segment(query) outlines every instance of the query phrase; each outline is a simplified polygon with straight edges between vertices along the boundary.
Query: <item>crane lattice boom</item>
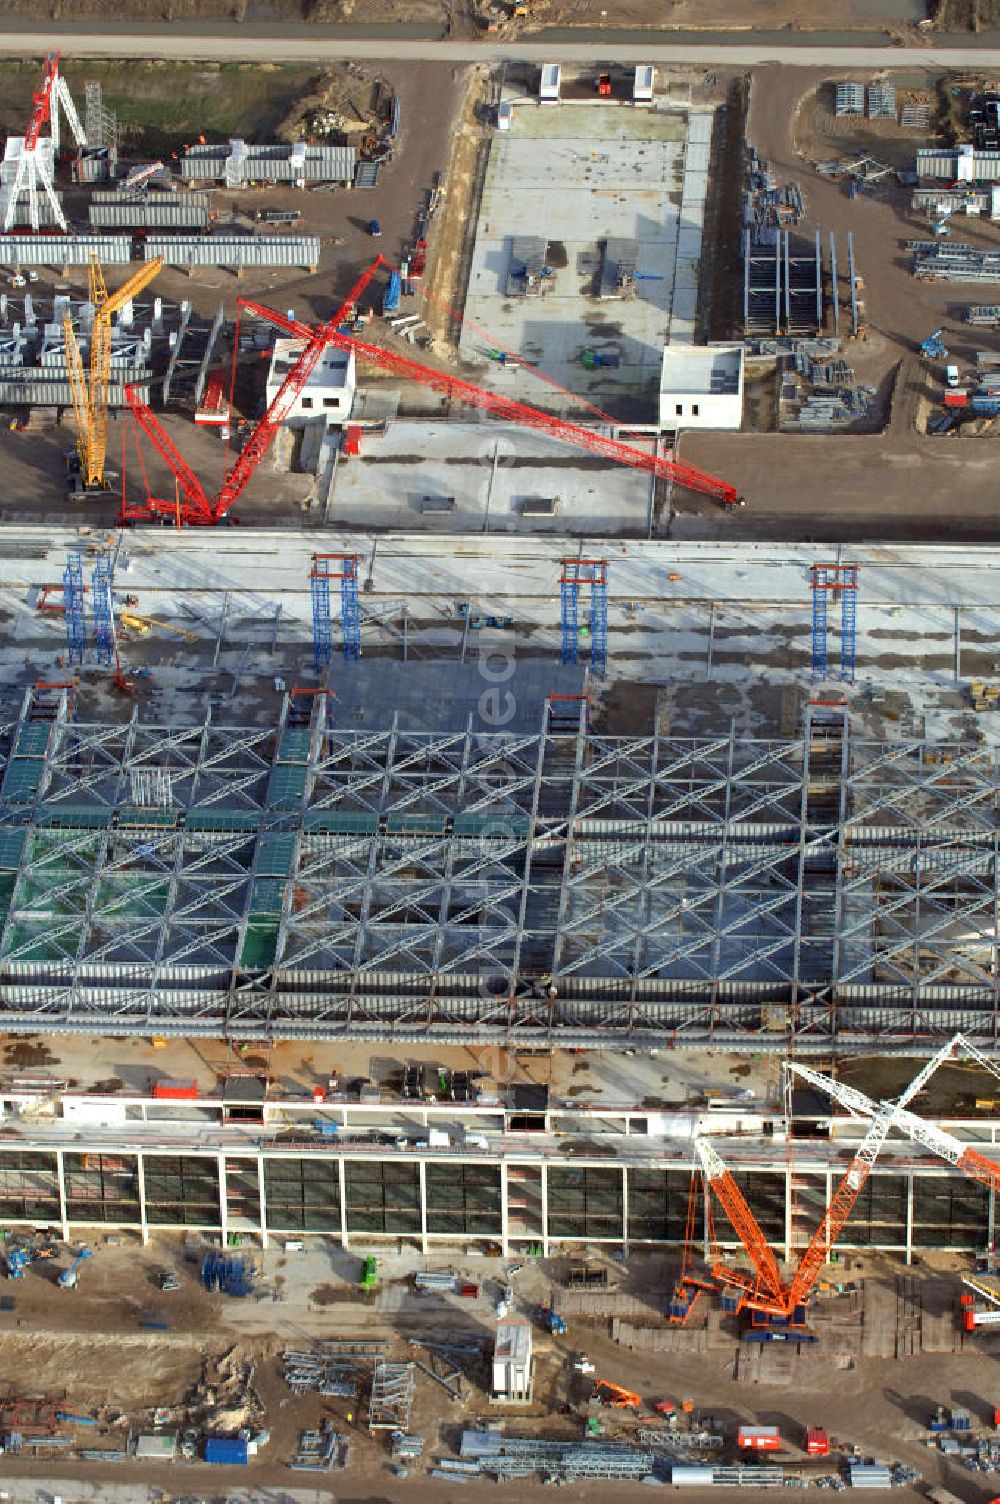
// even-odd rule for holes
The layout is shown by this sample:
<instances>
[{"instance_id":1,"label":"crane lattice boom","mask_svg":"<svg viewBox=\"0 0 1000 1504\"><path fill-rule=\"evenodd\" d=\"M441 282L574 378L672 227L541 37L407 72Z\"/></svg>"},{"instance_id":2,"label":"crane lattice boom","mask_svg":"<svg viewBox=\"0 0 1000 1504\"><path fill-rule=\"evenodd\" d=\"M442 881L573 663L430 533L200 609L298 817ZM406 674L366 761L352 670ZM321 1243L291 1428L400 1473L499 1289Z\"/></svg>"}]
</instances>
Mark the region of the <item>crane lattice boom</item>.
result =
<instances>
[{"instance_id":1,"label":"crane lattice boom","mask_svg":"<svg viewBox=\"0 0 1000 1504\"><path fill-rule=\"evenodd\" d=\"M669 456L651 454L595 429L585 428L459 378L451 373L437 370L396 352L358 340L336 327L340 321L337 317L327 325L329 342L354 352L357 359L435 390L455 401L490 413L494 416L545 433L558 439L721 501L728 506L735 506L740 501L734 486ZM310 326L252 301L240 299L241 307L278 327L289 336L307 341L315 336Z\"/></svg>"},{"instance_id":2,"label":"crane lattice boom","mask_svg":"<svg viewBox=\"0 0 1000 1504\"><path fill-rule=\"evenodd\" d=\"M106 456L113 315L148 285L162 269L163 257L156 257L141 268L110 296L97 254L91 254L89 270L89 293L95 312L92 325L89 365L89 385L84 379L82 362L71 317L68 313L63 326L83 482L88 487L103 487Z\"/></svg>"},{"instance_id":3,"label":"crane lattice boom","mask_svg":"<svg viewBox=\"0 0 1000 1504\"><path fill-rule=\"evenodd\" d=\"M215 525L226 517L266 454L278 430L307 383L331 338L331 331L355 305L382 264L382 258L377 257L361 276L329 322L317 329L292 324L297 336L299 328L306 330L306 346L287 375L264 415L256 426L247 444L227 474L217 495L210 498L170 437L134 388L126 388L126 399L135 420L174 475L185 500L170 501L150 496L141 507L124 510L129 521L152 516L164 517L186 525Z\"/></svg>"},{"instance_id":4,"label":"crane lattice boom","mask_svg":"<svg viewBox=\"0 0 1000 1504\"><path fill-rule=\"evenodd\" d=\"M24 139L25 150L32 151L37 146L42 129L49 121L55 102L53 94L58 75L59 53L54 52L47 55L43 70L42 82L32 97L32 109Z\"/></svg>"},{"instance_id":5,"label":"crane lattice boom","mask_svg":"<svg viewBox=\"0 0 1000 1504\"><path fill-rule=\"evenodd\" d=\"M761 1250L765 1249L777 1275L777 1267L757 1223L715 1149L699 1140L697 1145L709 1184L721 1201L757 1272L757 1283L721 1264L712 1271L723 1282L741 1291L744 1305L769 1314L787 1317L807 1302L819 1274L848 1221L890 1131L897 1125L984 1183L1000 1187L1000 1167L974 1150L966 1149L955 1137L924 1123L906 1107L923 1088L942 1062L953 1055L959 1035L922 1066L896 1101L877 1104L856 1088L833 1082L797 1062L786 1063L789 1070L846 1105L850 1110L873 1120L835 1192L787 1287L774 1277Z\"/></svg>"},{"instance_id":6,"label":"crane lattice boom","mask_svg":"<svg viewBox=\"0 0 1000 1504\"><path fill-rule=\"evenodd\" d=\"M129 401L138 422L173 471L186 497L183 506L149 497L145 508L131 511L131 517L155 515L174 517L185 524L204 525L222 521L242 492L318 362L325 347L331 344L355 354L356 358L444 394L448 398L708 496L732 507L740 502L734 486L671 457L648 453L598 430L587 429L388 350L357 340L340 327L378 269L387 262L377 256L328 323L315 328L243 299L241 305L305 344L304 350L214 499L209 500L199 482L195 491L190 488L189 474L182 478L170 454L176 447L154 431L160 427L150 411L139 413L137 402Z\"/></svg>"},{"instance_id":7,"label":"crane lattice boom","mask_svg":"<svg viewBox=\"0 0 1000 1504\"><path fill-rule=\"evenodd\" d=\"M783 1287L775 1256L734 1179L715 1149L705 1139L696 1139L695 1145L707 1183L718 1198L752 1262L756 1275L756 1282L718 1265L712 1272L729 1283L741 1287L747 1295L757 1291L765 1301L780 1304Z\"/></svg>"},{"instance_id":8,"label":"crane lattice boom","mask_svg":"<svg viewBox=\"0 0 1000 1504\"><path fill-rule=\"evenodd\" d=\"M1000 1164L965 1144L954 1135L936 1125L927 1122L901 1104L916 1094L909 1091L899 1104L878 1104L857 1089L824 1076L797 1062L790 1062L788 1068L855 1114L873 1117L885 1106L891 1106L891 1126L900 1129L905 1135L988 1187L1000 1189ZM1000 1077L1000 1068L961 1035L955 1035L923 1068L921 1075L923 1084L944 1060L962 1049L993 1074Z\"/></svg>"},{"instance_id":9,"label":"crane lattice boom","mask_svg":"<svg viewBox=\"0 0 1000 1504\"><path fill-rule=\"evenodd\" d=\"M587 429L447 373L441 372L394 352L358 340L335 331L331 336L331 342L355 353L357 359L424 385L460 403L488 412L493 416L545 433L554 438L718 500L730 507L737 505L739 500L735 487L707 473L669 457L646 452L593 429Z\"/></svg>"}]
</instances>

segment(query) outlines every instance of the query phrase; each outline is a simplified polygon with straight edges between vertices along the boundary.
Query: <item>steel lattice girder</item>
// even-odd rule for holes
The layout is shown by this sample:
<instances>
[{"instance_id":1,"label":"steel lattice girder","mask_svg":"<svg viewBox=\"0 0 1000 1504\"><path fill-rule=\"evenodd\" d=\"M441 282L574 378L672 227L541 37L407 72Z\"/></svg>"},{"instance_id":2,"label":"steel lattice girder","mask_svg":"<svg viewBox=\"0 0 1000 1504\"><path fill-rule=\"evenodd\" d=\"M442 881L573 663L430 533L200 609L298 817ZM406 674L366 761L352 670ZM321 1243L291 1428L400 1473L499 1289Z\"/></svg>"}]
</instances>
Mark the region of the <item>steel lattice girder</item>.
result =
<instances>
[{"instance_id":1,"label":"steel lattice girder","mask_svg":"<svg viewBox=\"0 0 1000 1504\"><path fill-rule=\"evenodd\" d=\"M537 733L345 731L314 705L311 718L248 731L206 724L185 729L77 724L58 706L35 735L30 704L0 730L0 767L23 765L0 804L3 929L0 938L0 1016L7 1028L226 1033L238 1038L348 1036L470 1040L691 1041L761 1047L763 1010L779 1006L806 1049L872 1035L903 1045L960 1027L991 1045L997 1012L998 760L982 748L855 742L844 725L811 725L793 741L683 740L661 734L613 738L545 718ZM244 961L252 930L270 936L261 960ZM554 998L536 984L549 973L557 984Z\"/></svg>"}]
</instances>

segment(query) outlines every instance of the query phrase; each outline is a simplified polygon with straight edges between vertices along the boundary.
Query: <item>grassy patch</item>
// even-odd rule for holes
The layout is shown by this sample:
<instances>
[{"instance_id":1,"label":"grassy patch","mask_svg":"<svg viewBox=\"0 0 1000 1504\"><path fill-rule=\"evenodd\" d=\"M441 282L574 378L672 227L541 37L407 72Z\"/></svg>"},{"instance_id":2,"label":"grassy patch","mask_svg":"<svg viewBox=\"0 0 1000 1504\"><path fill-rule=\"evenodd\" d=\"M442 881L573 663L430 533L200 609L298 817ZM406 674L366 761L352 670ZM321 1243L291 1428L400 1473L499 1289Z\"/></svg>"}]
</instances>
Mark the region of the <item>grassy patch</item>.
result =
<instances>
[{"instance_id":1,"label":"grassy patch","mask_svg":"<svg viewBox=\"0 0 1000 1504\"><path fill-rule=\"evenodd\" d=\"M237 136L252 141L270 140L293 100L315 87L320 71L311 67L262 64L193 64L132 61L72 64L65 74L82 119L84 112L84 82L100 82L106 107L140 132L132 151L157 155L174 150L202 134L211 141ZM0 63L0 127L5 135L23 132L30 111L31 97L41 75L40 63Z\"/></svg>"}]
</instances>

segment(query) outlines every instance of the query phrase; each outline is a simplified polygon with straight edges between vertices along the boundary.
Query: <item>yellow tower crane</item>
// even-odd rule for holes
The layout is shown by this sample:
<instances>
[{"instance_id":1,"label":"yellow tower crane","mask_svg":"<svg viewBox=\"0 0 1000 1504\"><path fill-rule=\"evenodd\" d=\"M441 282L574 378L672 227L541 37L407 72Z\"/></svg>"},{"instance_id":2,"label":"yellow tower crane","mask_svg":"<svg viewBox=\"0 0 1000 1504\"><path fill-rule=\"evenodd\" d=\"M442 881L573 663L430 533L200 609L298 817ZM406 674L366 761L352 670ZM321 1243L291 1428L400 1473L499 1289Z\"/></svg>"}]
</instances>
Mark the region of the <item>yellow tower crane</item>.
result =
<instances>
[{"instance_id":1,"label":"yellow tower crane","mask_svg":"<svg viewBox=\"0 0 1000 1504\"><path fill-rule=\"evenodd\" d=\"M157 257L145 264L115 292L109 295L98 256L92 253L89 270L89 293L95 312L92 324L88 382L71 318L68 314L64 322L66 355L77 433L77 443L84 485L88 488L103 488L108 424L108 397L112 349L111 332L112 317L118 310L150 284L163 267L163 257Z\"/></svg>"}]
</instances>

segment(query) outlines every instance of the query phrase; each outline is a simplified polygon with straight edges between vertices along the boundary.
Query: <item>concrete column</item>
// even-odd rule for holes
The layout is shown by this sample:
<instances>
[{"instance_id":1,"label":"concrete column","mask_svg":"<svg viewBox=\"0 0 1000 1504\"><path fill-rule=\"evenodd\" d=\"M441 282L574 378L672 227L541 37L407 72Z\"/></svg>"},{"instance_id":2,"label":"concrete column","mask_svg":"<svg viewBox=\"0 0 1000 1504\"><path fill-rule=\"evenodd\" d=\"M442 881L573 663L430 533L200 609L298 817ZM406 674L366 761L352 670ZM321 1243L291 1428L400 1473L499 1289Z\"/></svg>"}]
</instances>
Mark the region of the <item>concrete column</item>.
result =
<instances>
[{"instance_id":1,"label":"concrete column","mask_svg":"<svg viewBox=\"0 0 1000 1504\"><path fill-rule=\"evenodd\" d=\"M144 1154L139 1150L136 1156L136 1162L141 1238L143 1246L147 1246L149 1242L149 1231L147 1217L146 1197L144 1179Z\"/></svg>"},{"instance_id":2,"label":"concrete column","mask_svg":"<svg viewBox=\"0 0 1000 1504\"><path fill-rule=\"evenodd\" d=\"M990 1256L989 1265L991 1269L995 1267L993 1256L995 1252L995 1189L992 1184L988 1189L987 1206L988 1216L987 1239L987 1250Z\"/></svg>"},{"instance_id":3,"label":"concrete column","mask_svg":"<svg viewBox=\"0 0 1000 1504\"><path fill-rule=\"evenodd\" d=\"M344 1249L349 1248L349 1238L347 1221L345 1159L341 1155L337 1161L339 1180L339 1190L341 1237L341 1244Z\"/></svg>"},{"instance_id":4,"label":"concrete column","mask_svg":"<svg viewBox=\"0 0 1000 1504\"><path fill-rule=\"evenodd\" d=\"M907 1175L907 1193L905 1239L905 1263L908 1267L912 1263L913 1245L914 1182L914 1176L911 1170Z\"/></svg>"},{"instance_id":5,"label":"concrete column","mask_svg":"<svg viewBox=\"0 0 1000 1504\"><path fill-rule=\"evenodd\" d=\"M59 1202L59 1212L62 1230L62 1237L64 1242L68 1242L70 1236L67 1209L67 1203L65 1181L65 1174L64 1151L59 1148L56 1152L57 1183Z\"/></svg>"},{"instance_id":6,"label":"concrete column","mask_svg":"<svg viewBox=\"0 0 1000 1504\"><path fill-rule=\"evenodd\" d=\"M260 1233L262 1250L267 1250L269 1244L267 1224L267 1209L263 1154L259 1154L257 1160L260 1218Z\"/></svg>"},{"instance_id":7,"label":"concrete column","mask_svg":"<svg viewBox=\"0 0 1000 1504\"><path fill-rule=\"evenodd\" d=\"M543 1161L540 1167L540 1192L543 1257L549 1257L548 1214L548 1203L547 1164Z\"/></svg>"},{"instance_id":8,"label":"concrete column","mask_svg":"<svg viewBox=\"0 0 1000 1504\"><path fill-rule=\"evenodd\" d=\"M226 1157L224 1153L219 1153L217 1157L218 1173L218 1185L220 1212L220 1227L221 1243L223 1248L227 1247L228 1237L228 1215L227 1192Z\"/></svg>"},{"instance_id":9,"label":"concrete column","mask_svg":"<svg viewBox=\"0 0 1000 1504\"><path fill-rule=\"evenodd\" d=\"M628 1258L629 1248L629 1223L628 1200L629 1175L628 1167L622 1166L622 1247L624 1255Z\"/></svg>"},{"instance_id":10,"label":"concrete column","mask_svg":"<svg viewBox=\"0 0 1000 1504\"><path fill-rule=\"evenodd\" d=\"M784 1257L787 1262L791 1262L792 1256L793 1219L792 1212L792 1174L791 1167L787 1166L784 1172L785 1184L785 1214Z\"/></svg>"},{"instance_id":11,"label":"concrete column","mask_svg":"<svg viewBox=\"0 0 1000 1504\"><path fill-rule=\"evenodd\" d=\"M418 1167L420 1207L420 1226L421 1248L422 1254L426 1257L429 1252L427 1230L427 1218L426 1161L421 1158L418 1163Z\"/></svg>"},{"instance_id":12,"label":"concrete column","mask_svg":"<svg viewBox=\"0 0 1000 1504\"><path fill-rule=\"evenodd\" d=\"M501 1221L501 1253L503 1258L509 1257L509 1219L508 1192L508 1169L506 1160L500 1160L500 1199Z\"/></svg>"}]
</instances>

